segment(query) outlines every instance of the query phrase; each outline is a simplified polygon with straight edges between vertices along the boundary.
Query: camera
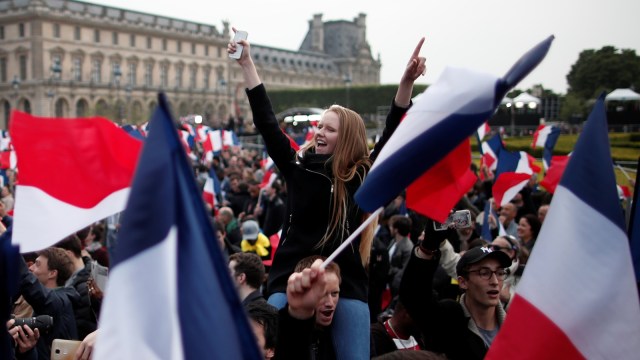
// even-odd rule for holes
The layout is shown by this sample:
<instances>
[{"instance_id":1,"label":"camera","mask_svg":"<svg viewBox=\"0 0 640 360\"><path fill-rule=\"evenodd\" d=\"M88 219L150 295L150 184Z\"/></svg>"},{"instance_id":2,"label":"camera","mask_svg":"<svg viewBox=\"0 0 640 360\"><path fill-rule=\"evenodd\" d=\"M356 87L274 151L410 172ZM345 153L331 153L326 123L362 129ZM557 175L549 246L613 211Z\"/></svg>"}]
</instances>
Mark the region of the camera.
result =
<instances>
[{"instance_id":1,"label":"camera","mask_svg":"<svg viewBox=\"0 0 640 360\"><path fill-rule=\"evenodd\" d=\"M42 332L47 331L53 326L53 317L48 315L39 315L41 316L22 318L14 318L15 322L13 327L18 326L28 325L32 330L38 329Z\"/></svg>"}]
</instances>

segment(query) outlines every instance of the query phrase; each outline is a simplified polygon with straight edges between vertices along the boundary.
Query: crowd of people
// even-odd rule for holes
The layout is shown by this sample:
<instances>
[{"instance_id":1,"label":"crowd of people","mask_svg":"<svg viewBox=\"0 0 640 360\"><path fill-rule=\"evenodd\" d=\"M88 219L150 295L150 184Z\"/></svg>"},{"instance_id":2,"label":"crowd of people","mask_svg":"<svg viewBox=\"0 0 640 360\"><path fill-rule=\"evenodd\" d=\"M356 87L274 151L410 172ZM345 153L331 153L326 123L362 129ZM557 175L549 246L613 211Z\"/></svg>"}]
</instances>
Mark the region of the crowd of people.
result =
<instances>
[{"instance_id":1,"label":"crowd of people","mask_svg":"<svg viewBox=\"0 0 640 360\"><path fill-rule=\"evenodd\" d=\"M321 264L368 216L353 199L376 157L410 106L414 81L426 71L425 58L420 56L423 38L411 55L392 103L382 136L371 152L361 116L351 110L335 104L325 111L311 141L296 150L280 128L264 86L253 63L250 44L242 39L243 50L239 59L256 128L264 140L266 151L277 167L277 180L266 182L263 153L253 148L233 147L224 150L208 164L193 167L197 179L204 187L204 174L215 174L222 185L210 214L221 250L228 260L229 271L265 359L391 359L398 358L443 359L482 359L497 335L548 210L551 195L538 188L535 177L508 204L497 206L491 196L491 180L479 181L455 207L471 212L472 226L439 230L433 221L405 207L404 194L399 194L350 246L325 268ZM92 273L93 265L110 266L106 242L117 227L112 219L96 223L37 253L25 255L21 264L19 292L7 330L14 342L16 359L49 359L53 339L82 340L75 358L89 359L96 342L103 293ZM3 229L11 226L12 186L4 186L0 203L0 213ZM54 318L51 324L13 326L18 319L44 316ZM485 203L491 204L492 213L484 216ZM228 45L229 53L235 53L237 43ZM483 226L488 228L491 236L483 238Z\"/></svg>"}]
</instances>

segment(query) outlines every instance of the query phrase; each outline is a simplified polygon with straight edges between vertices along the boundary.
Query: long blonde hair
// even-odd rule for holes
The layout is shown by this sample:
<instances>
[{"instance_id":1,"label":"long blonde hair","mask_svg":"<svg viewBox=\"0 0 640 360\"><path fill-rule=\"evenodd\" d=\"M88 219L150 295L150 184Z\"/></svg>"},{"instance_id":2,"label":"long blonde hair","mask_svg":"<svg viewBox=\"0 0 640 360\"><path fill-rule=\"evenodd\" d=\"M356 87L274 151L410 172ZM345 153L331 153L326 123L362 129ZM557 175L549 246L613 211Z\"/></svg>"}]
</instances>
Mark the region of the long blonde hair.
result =
<instances>
[{"instance_id":1,"label":"long blonde hair","mask_svg":"<svg viewBox=\"0 0 640 360\"><path fill-rule=\"evenodd\" d=\"M329 239L341 229L345 229L347 224L348 198L347 194L346 183L350 181L357 176L360 182L363 181L371 165L364 122L358 113L338 105L333 105L325 112L333 112L339 117L339 124L337 142L333 153L330 158L334 187L330 217L330 222L324 235L316 247L323 247ZM312 141L301 148L302 154L317 145L315 136ZM363 236L373 232L365 230L362 234L361 241L365 240ZM371 239L367 239L365 247L370 247ZM351 227L359 224L350 224ZM350 232L356 229L350 228Z\"/></svg>"}]
</instances>

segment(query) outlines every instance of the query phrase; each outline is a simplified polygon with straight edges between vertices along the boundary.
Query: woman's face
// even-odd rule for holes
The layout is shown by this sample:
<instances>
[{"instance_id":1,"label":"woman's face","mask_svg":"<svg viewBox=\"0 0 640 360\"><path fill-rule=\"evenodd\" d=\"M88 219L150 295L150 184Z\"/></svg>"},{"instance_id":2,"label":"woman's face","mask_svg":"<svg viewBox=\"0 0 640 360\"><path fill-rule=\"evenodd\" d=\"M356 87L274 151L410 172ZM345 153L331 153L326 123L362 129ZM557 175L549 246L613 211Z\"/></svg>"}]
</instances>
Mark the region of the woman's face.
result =
<instances>
[{"instance_id":1,"label":"woman's face","mask_svg":"<svg viewBox=\"0 0 640 360\"><path fill-rule=\"evenodd\" d=\"M517 233L519 238L524 240L528 240L532 238L532 234L531 227L526 218L522 217L519 222L517 229Z\"/></svg>"},{"instance_id":2,"label":"woman's face","mask_svg":"<svg viewBox=\"0 0 640 360\"><path fill-rule=\"evenodd\" d=\"M318 126L318 128L315 134L316 146L316 153L321 154L333 154L338 140L338 131L340 126L340 122L337 114L332 111L326 111L323 115Z\"/></svg>"}]
</instances>

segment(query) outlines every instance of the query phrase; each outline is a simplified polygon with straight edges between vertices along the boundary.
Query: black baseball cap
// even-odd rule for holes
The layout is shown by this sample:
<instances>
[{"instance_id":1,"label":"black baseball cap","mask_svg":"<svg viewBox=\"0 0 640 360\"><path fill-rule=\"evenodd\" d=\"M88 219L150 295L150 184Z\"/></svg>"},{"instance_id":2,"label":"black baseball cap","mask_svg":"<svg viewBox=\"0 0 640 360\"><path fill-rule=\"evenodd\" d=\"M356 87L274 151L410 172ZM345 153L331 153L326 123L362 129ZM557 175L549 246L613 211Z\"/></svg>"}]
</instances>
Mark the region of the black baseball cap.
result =
<instances>
[{"instance_id":1,"label":"black baseball cap","mask_svg":"<svg viewBox=\"0 0 640 360\"><path fill-rule=\"evenodd\" d=\"M487 258L493 258L497 260L502 268L508 268L512 262L508 255L501 251L496 251L490 248L484 247L477 247L471 249L464 253L464 254L459 260L456 267L456 271L459 277L463 275L463 269L467 266L481 261Z\"/></svg>"}]
</instances>

